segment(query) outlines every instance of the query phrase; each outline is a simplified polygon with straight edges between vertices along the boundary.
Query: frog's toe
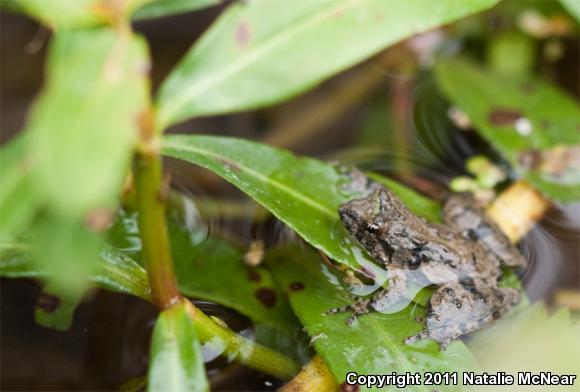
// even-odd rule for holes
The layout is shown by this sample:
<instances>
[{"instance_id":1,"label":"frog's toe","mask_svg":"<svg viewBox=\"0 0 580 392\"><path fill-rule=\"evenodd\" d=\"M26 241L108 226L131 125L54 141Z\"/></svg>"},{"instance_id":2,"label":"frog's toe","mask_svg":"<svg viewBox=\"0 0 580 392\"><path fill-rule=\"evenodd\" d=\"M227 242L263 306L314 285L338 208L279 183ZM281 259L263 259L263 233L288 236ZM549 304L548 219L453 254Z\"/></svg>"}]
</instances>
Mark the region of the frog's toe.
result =
<instances>
[{"instance_id":1,"label":"frog's toe","mask_svg":"<svg viewBox=\"0 0 580 392\"><path fill-rule=\"evenodd\" d=\"M346 324L351 325L356 319L360 315L365 314L369 312L369 299L363 299L352 304L346 305L339 307L333 308L322 314L325 315L330 315L334 314L348 312L346 311L352 310L352 315L346 320Z\"/></svg>"},{"instance_id":2,"label":"frog's toe","mask_svg":"<svg viewBox=\"0 0 580 392\"><path fill-rule=\"evenodd\" d=\"M440 344L440 352L445 351L449 344L451 343L452 339L448 338L439 342Z\"/></svg>"},{"instance_id":3,"label":"frog's toe","mask_svg":"<svg viewBox=\"0 0 580 392\"><path fill-rule=\"evenodd\" d=\"M339 307L332 308L322 314L325 316L339 313L343 313L351 309L351 305L349 304L350 305L346 305Z\"/></svg>"},{"instance_id":4,"label":"frog's toe","mask_svg":"<svg viewBox=\"0 0 580 392\"><path fill-rule=\"evenodd\" d=\"M423 331L415 335L410 336L404 340L406 344L410 344L416 341L424 339L429 337L428 331Z\"/></svg>"},{"instance_id":5,"label":"frog's toe","mask_svg":"<svg viewBox=\"0 0 580 392\"><path fill-rule=\"evenodd\" d=\"M433 338L426 329L423 331L415 335L408 337L405 341L406 344L410 344L419 340L430 338L433 339ZM447 337L440 340L434 339L436 341L440 344L440 351L444 351L453 339Z\"/></svg>"}]
</instances>

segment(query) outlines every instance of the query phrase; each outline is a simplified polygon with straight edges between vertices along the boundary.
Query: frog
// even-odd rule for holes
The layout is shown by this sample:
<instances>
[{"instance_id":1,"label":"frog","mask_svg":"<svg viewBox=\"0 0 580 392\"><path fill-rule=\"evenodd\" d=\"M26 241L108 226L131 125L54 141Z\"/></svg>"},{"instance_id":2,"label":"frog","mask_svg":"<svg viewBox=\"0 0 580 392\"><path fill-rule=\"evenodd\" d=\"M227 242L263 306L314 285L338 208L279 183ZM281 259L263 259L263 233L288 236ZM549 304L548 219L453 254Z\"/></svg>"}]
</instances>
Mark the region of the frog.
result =
<instances>
[{"instance_id":1,"label":"frog","mask_svg":"<svg viewBox=\"0 0 580 392\"><path fill-rule=\"evenodd\" d=\"M372 311L387 313L398 303L404 302L407 289L412 281L424 286L436 286L435 291L429 301L424 330L404 340L408 345L420 339L429 338L438 342L442 351L454 340L482 328L507 314L520 300L520 293L517 289L499 286L503 266L525 269L526 261L519 251L490 219L469 194L451 194L443 203L443 223L433 223L413 213L387 187L370 180L365 180L364 190L364 196L347 201L339 206L338 213L345 228L373 259L383 266L388 275L388 285L370 297L357 299L354 303L329 310L326 315L344 312L351 310L353 314L345 321L349 326L359 317ZM354 177L362 184L360 175Z\"/></svg>"}]
</instances>

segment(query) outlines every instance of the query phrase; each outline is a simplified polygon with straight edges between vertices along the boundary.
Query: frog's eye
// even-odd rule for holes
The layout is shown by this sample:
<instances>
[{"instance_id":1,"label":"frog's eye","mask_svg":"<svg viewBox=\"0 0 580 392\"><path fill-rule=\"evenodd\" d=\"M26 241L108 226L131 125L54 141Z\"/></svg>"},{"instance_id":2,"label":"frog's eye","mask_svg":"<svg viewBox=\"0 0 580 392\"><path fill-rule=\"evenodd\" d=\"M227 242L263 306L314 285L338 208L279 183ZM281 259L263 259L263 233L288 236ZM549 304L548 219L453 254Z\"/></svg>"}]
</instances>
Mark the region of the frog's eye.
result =
<instances>
[{"instance_id":1,"label":"frog's eye","mask_svg":"<svg viewBox=\"0 0 580 392\"><path fill-rule=\"evenodd\" d=\"M375 224L370 223L372 224L367 223L365 226L366 226L366 231L367 231L372 234L376 232L378 230L378 226Z\"/></svg>"}]
</instances>

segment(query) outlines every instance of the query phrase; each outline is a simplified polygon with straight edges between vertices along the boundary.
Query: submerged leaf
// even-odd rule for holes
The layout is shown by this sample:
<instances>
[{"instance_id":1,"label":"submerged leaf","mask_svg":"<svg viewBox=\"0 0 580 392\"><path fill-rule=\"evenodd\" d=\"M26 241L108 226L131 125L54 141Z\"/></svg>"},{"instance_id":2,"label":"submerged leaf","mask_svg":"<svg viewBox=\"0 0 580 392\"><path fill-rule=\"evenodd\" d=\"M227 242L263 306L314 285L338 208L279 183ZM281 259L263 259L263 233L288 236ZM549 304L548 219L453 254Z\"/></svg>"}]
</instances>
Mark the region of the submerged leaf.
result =
<instances>
[{"instance_id":1,"label":"submerged leaf","mask_svg":"<svg viewBox=\"0 0 580 392\"><path fill-rule=\"evenodd\" d=\"M173 135L165 137L163 153L199 165L216 173L239 188L265 207L315 247L323 251L333 259L355 268L363 267L380 275L381 271L358 243L352 239L339 220L338 209L339 205L353 198L361 195L361 190L354 186L350 171L315 159L297 157L286 151L246 140L222 137ZM418 214L432 218L437 204L401 185L382 178L386 185Z\"/></svg>"},{"instance_id":2,"label":"submerged leaf","mask_svg":"<svg viewBox=\"0 0 580 392\"><path fill-rule=\"evenodd\" d=\"M359 374L388 374L392 372L457 371L475 366L474 359L461 341L453 342L444 352L440 352L438 344L431 341L424 341L411 345L404 344L404 339L420 331L424 326L415 319L425 317L425 309L413 303L399 313L383 314L374 312L360 317L351 327L344 323L349 314L343 314L326 316L322 314L334 307L352 303L353 299L324 264L319 262L319 256L311 250L301 249L297 247L285 247L273 250L267 257L267 265L288 294L291 305L308 333L317 352L324 359L338 383L344 382L348 372L355 372ZM432 391L432 387L418 385L405 388L412 391ZM438 390L461 390L458 386L438 387Z\"/></svg>"},{"instance_id":3,"label":"submerged leaf","mask_svg":"<svg viewBox=\"0 0 580 392\"><path fill-rule=\"evenodd\" d=\"M188 310L189 302L183 302L160 313L153 332L148 377L148 391L162 392L169 391L183 391L200 392L209 390L209 384L206 378L203 359L199 342L196 336L192 316Z\"/></svg>"},{"instance_id":4,"label":"submerged leaf","mask_svg":"<svg viewBox=\"0 0 580 392\"><path fill-rule=\"evenodd\" d=\"M436 67L436 76L441 89L451 101L467 114L481 136L503 155L511 164L514 169L529 180L542 192L552 199L563 201L580 200L580 154L578 132L580 128L580 111L576 102L558 88L538 79L523 79L511 76L507 77L486 71L465 60L452 59L440 61Z\"/></svg>"},{"instance_id":5,"label":"submerged leaf","mask_svg":"<svg viewBox=\"0 0 580 392\"><path fill-rule=\"evenodd\" d=\"M384 48L412 35L493 6L498 0L437 0L394 1L374 0L340 0L328 1L294 0L290 2L267 0L257 0L249 2L236 2L227 9L171 73L161 87L158 99L160 124L163 128L191 117L250 109L275 103L305 91L329 77L375 54Z\"/></svg>"}]
</instances>

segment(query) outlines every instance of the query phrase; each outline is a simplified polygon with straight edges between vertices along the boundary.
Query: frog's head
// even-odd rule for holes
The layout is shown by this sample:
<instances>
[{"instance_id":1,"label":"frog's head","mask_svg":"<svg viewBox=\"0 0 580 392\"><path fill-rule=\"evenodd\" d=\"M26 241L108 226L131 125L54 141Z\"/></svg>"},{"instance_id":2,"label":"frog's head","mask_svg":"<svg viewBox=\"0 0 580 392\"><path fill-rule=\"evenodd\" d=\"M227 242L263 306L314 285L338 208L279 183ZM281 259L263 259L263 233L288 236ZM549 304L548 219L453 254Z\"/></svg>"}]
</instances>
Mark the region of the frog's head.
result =
<instances>
[{"instance_id":1,"label":"frog's head","mask_svg":"<svg viewBox=\"0 0 580 392\"><path fill-rule=\"evenodd\" d=\"M389 208L391 196L383 187L382 189L377 189L367 197L351 200L342 204L339 208L339 215L344 225L349 232L355 234L364 232L373 234L379 228L376 218L384 213L385 208Z\"/></svg>"}]
</instances>

